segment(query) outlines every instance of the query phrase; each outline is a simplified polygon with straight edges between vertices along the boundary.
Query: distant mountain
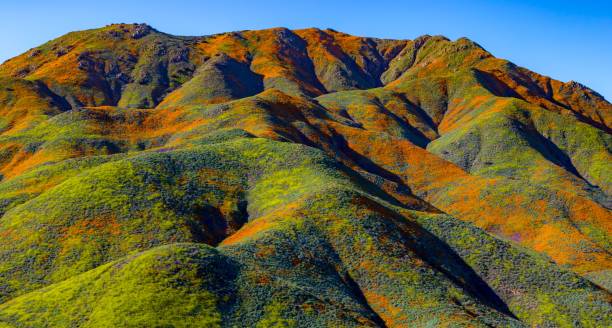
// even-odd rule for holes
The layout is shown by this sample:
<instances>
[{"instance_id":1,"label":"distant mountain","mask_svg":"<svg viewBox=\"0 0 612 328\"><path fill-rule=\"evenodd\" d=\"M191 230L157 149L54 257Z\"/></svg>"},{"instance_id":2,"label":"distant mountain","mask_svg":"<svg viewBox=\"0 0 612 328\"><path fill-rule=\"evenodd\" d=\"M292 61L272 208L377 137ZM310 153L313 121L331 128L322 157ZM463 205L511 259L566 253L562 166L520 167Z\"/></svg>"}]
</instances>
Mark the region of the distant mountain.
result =
<instances>
[{"instance_id":1,"label":"distant mountain","mask_svg":"<svg viewBox=\"0 0 612 328\"><path fill-rule=\"evenodd\" d=\"M181 37L162 33L145 24L114 24L102 28L70 33L0 64L0 327L464 327L612 327L612 105L598 93L576 82L560 82L497 58L471 40L424 35L414 40L391 40L353 36L332 30L279 28L225 33L200 37Z\"/></svg>"}]
</instances>

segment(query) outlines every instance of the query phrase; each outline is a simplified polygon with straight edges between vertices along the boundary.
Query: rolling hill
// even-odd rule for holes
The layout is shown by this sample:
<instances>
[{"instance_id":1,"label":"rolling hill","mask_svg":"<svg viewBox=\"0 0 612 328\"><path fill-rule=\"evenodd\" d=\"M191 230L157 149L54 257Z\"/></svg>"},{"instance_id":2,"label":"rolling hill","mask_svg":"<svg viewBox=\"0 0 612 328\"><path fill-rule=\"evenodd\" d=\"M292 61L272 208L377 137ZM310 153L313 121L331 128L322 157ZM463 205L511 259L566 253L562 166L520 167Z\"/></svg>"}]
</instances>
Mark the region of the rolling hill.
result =
<instances>
[{"instance_id":1,"label":"rolling hill","mask_svg":"<svg viewBox=\"0 0 612 328\"><path fill-rule=\"evenodd\" d=\"M392 40L353 36L329 29L239 31L199 37L170 36L144 24L113 24L102 28L69 33L0 64L0 327L606 327L612 324L612 105L596 92L579 83L558 81L497 58L473 41L425 35L412 40Z\"/></svg>"}]
</instances>

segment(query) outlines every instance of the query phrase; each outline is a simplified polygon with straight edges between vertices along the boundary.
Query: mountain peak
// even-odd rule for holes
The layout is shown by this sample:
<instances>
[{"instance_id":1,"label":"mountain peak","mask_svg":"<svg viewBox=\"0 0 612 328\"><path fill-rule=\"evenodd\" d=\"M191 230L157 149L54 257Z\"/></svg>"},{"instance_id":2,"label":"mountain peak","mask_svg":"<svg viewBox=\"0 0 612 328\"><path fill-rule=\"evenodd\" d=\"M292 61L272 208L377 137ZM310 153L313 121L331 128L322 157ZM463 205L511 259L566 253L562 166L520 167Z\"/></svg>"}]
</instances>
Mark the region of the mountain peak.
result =
<instances>
[{"instance_id":1,"label":"mountain peak","mask_svg":"<svg viewBox=\"0 0 612 328\"><path fill-rule=\"evenodd\" d=\"M128 35L133 39L139 39L153 32L159 32L153 28L145 23L139 23L127 24L121 23L119 24L112 24L107 26L102 29L114 36L121 36L124 34Z\"/></svg>"},{"instance_id":2,"label":"mountain peak","mask_svg":"<svg viewBox=\"0 0 612 328\"><path fill-rule=\"evenodd\" d=\"M487 327L608 327L612 318L609 239L612 197L612 104L578 82L563 83L495 57L471 39L424 35L409 41L356 36L329 29L289 29L281 27L192 37L167 35L145 24L113 24L99 29L71 32L0 64L0 321L12 327L125 326L246 327L426 327L439 325Z\"/></svg>"}]
</instances>

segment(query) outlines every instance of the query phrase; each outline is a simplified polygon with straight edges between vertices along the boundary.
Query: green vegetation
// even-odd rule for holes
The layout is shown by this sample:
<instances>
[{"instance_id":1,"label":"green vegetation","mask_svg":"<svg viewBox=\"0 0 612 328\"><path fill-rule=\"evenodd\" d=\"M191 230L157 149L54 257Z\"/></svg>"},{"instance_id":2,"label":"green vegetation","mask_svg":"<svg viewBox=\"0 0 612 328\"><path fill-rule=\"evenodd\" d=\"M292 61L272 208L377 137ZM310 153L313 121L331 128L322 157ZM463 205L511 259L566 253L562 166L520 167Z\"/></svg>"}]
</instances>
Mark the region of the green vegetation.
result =
<instances>
[{"instance_id":1,"label":"green vegetation","mask_svg":"<svg viewBox=\"0 0 612 328\"><path fill-rule=\"evenodd\" d=\"M142 253L137 253L125 258L103 265L96 269L51 286L15 299L1 306L0 320L20 326L57 327L78 325L84 327L110 327L114 326L131 327L154 326L193 327L219 327L221 323L221 314L217 307L223 300L224 269L230 272L231 264L213 249L206 245L186 244L175 244L156 248Z\"/></svg>"},{"instance_id":2,"label":"green vegetation","mask_svg":"<svg viewBox=\"0 0 612 328\"><path fill-rule=\"evenodd\" d=\"M144 24L115 24L99 29L70 33L4 63L0 68L0 327L603 327L612 325L610 236L611 146L610 121L612 106L588 87L552 80L496 58L469 39L449 40L440 36L424 36L414 40L385 40L357 37L330 30L309 29L293 31L284 28L226 33L202 37L181 37L164 34Z\"/></svg>"}]
</instances>

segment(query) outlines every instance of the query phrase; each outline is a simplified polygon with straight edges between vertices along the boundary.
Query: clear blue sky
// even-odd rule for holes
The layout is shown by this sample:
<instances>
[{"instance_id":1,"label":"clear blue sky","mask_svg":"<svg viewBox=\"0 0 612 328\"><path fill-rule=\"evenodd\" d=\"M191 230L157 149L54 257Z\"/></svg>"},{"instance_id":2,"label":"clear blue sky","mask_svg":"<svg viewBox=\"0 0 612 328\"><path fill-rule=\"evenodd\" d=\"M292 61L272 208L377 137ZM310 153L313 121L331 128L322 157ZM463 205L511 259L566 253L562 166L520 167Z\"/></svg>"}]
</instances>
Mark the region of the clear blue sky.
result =
<instances>
[{"instance_id":1,"label":"clear blue sky","mask_svg":"<svg viewBox=\"0 0 612 328\"><path fill-rule=\"evenodd\" d=\"M0 7L0 62L70 31L99 27L111 23L145 22L163 32L181 35L203 35L234 30L257 29L281 26L292 28L314 27L331 28L356 35L391 38L412 38L424 34L441 34L453 39L466 36L477 42L498 57L502 57L540 73L565 81L574 80L589 86L611 100L612 96L612 1L530 1L526 0L508 1L388 1L384 0L324 1L278 1L274 0L230 1L226 0L206 1L159 1L107 0L103 1L63 0L50 1L36 0L2 0Z\"/></svg>"}]
</instances>

